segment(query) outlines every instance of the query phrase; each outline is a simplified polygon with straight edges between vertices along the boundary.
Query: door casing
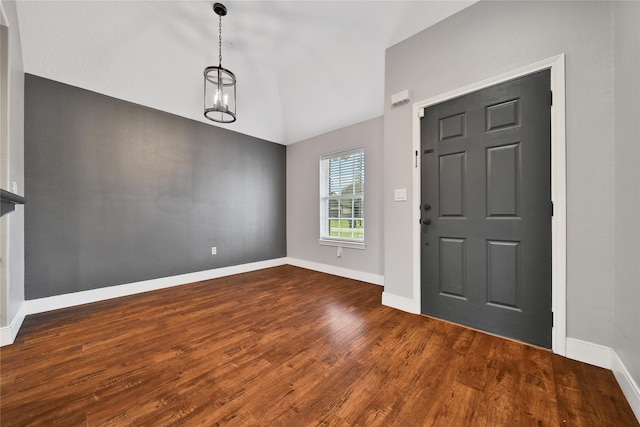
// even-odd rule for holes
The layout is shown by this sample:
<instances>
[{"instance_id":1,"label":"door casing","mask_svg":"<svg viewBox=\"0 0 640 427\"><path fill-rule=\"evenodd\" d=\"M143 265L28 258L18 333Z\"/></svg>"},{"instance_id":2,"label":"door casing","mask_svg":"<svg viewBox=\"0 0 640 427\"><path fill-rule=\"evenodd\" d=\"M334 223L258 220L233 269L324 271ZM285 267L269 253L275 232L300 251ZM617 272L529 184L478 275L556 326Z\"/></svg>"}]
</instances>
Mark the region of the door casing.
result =
<instances>
[{"instance_id":1,"label":"door casing","mask_svg":"<svg viewBox=\"0 0 640 427\"><path fill-rule=\"evenodd\" d=\"M561 54L449 92L414 103L412 112L413 140L413 149L411 163L413 170L413 190L412 194L413 208L412 220L413 246L413 312L421 314L421 287L420 234L421 168L419 156L415 154L420 152L420 119L424 108L452 99L542 70L549 69L551 76L551 89L553 93L553 101L551 112L551 193L554 209L552 220L552 308L554 318L552 333L552 349L555 354L566 355L566 144L565 121L565 55Z\"/></svg>"}]
</instances>

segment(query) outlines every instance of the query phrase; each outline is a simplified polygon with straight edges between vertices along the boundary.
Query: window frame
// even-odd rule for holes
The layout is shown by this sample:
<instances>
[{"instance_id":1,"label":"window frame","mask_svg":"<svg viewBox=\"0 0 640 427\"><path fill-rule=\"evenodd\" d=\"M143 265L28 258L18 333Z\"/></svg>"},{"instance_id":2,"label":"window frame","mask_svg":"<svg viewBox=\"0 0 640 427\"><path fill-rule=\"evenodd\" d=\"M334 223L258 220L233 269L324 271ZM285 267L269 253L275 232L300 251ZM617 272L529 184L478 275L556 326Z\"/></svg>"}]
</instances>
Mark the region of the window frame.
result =
<instances>
[{"instance_id":1,"label":"window frame","mask_svg":"<svg viewBox=\"0 0 640 427\"><path fill-rule=\"evenodd\" d=\"M361 220L364 225L365 219L366 167L366 152L365 147L361 146L353 148L329 153L321 156L319 162L319 212L320 216L319 229L320 237L317 242L321 245L336 246L341 247L359 249L366 249L366 227L363 226L363 238L353 238L330 236L328 231L330 218L329 207L330 200L334 200L357 199L361 200L361 216L357 218ZM349 196L337 195L331 196L329 193L329 187L328 177L330 172L326 169L330 160L349 155L362 153L362 192L348 195ZM356 221L352 211L351 219Z\"/></svg>"}]
</instances>

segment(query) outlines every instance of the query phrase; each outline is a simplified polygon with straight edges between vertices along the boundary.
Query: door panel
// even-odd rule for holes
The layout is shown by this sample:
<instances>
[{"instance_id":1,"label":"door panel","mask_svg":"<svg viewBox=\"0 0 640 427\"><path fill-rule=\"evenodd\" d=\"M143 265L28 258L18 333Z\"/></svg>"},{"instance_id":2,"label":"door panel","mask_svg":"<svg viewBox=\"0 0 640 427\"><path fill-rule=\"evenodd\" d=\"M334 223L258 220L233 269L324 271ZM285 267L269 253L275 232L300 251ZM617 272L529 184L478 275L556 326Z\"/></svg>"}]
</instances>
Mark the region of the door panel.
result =
<instances>
[{"instance_id":1,"label":"door panel","mask_svg":"<svg viewBox=\"0 0 640 427\"><path fill-rule=\"evenodd\" d=\"M439 120L440 130L440 141L457 137L464 136L465 126L465 114L461 114L449 117L443 118Z\"/></svg>"},{"instance_id":2,"label":"door panel","mask_svg":"<svg viewBox=\"0 0 640 427\"><path fill-rule=\"evenodd\" d=\"M465 239L440 238L440 292L445 295L465 298L465 286L464 286L466 274L465 249Z\"/></svg>"},{"instance_id":3,"label":"door panel","mask_svg":"<svg viewBox=\"0 0 640 427\"><path fill-rule=\"evenodd\" d=\"M487 263L488 303L499 307L512 309L521 311L520 306L520 293L521 283L519 271L520 269L520 242L490 241L487 241Z\"/></svg>"},{"instance_id":4,"label":"door panel","mask_svg":"<svg viewBox=\"0 0 640 427\"><path fill-rule=\"evenodd\" d=\"M440 156L440 175L439 183L440 205L440 217L464 217L464 197L466 185L465 175L465 153L456 153Z\"/></svg>"},{"instance_id":5,"label":"door panel","mask_svg":"<svg viewBox=\"0 0 640 427\"><path fill-rule=\"evenodd\" d=\"M545 347L551 348L551 269L550 72L546 70L473 93L427 108L421 123L422 164L421 203L423 224L421 233L422 313L427 314Z\"/></svg>"},{"instance_id":6,"label":"door panel","mask_svg":"<svg viewBox=\"0 0 640 427\"><path fill-rule=\"evenodd\" d=\"M520 162L519 143L502 146L487 148L487 217L510 217L514 218L519 217L519 209L520 187L519 183L520 167Z\"/></svg>"}]
</instances>

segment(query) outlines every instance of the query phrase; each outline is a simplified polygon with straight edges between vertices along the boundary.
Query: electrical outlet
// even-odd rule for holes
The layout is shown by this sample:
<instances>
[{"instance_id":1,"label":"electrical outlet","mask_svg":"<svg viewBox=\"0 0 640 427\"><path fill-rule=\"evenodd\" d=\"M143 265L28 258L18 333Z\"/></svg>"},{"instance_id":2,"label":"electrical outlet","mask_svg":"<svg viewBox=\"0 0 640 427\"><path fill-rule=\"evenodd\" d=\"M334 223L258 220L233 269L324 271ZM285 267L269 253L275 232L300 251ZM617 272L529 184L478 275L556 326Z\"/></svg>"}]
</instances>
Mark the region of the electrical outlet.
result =
<instances>
[{"instance_id":1,"label":"electrical outlet","mask_svg":"<svg viewBox=\"0 0 640 427\"><path fill-rule=\"evenodd\" d=\"M211 250L211 255L216 255L217 253L217 247L212 247Z\"/></svg>"}]
</instances>

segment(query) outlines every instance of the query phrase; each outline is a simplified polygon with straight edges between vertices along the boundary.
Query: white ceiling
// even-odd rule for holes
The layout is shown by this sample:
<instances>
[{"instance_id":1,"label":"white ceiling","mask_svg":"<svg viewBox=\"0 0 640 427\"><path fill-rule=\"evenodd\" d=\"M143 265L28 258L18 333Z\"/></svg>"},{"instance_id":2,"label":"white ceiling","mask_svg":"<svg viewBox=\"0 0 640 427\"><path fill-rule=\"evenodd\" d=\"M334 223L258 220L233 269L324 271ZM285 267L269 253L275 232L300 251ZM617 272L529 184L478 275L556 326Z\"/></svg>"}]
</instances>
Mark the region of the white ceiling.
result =
<instances>
[{"instance_id":1,"label":"white ceiling","mask_svg":"<svg viewBox=\"0 0 640 427\"><path fill-rule=\"evenodd\" d=\"M229 15L223 17L223 66L236 74L238 95L237 122L219 126L282 144L288 144L383 114L384 66L385 49L470 5L474 1L251 1L225 0ZM18 11L25 72L51 79L210 124L203 116L203 71L206 66L217 65L218 19L212 9L213 1L18 1Z\"/></svg>"}]
</instances>

